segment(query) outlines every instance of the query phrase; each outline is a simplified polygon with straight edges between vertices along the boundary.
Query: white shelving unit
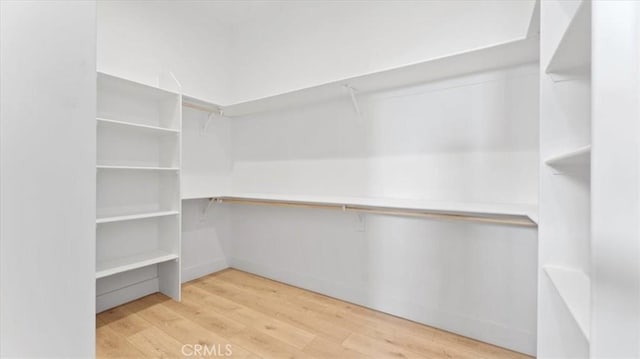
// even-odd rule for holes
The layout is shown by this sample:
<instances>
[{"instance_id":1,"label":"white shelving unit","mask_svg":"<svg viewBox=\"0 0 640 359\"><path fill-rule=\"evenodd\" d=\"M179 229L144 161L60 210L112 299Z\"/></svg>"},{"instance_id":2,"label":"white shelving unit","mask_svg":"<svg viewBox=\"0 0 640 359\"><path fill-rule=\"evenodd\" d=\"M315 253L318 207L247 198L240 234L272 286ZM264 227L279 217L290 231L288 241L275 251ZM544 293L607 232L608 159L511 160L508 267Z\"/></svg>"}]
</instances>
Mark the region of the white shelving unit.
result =
<instances>
[{"instance_id":1,"label":"white shelving unit","mask_svg":"<svg viewBox=\"0 0 640 359\"><path fill-rule=\"evenodd\" d=\"M175 93L98 72L97 165L96 273L97 287L97 311L102 311L133 299L131 293L135 293L136 297L160 291L176 300L180 300L180 267L181 213L180 189L181 94Z\"/></svg>"},{"instance_id":2,"label":"white shelving unit","mask_svg":"<svg viewBox=\"0 0 640 359\"><path fill-rule=\"evenodd\" d=\"M541 106L540 141L541 145L540 188L538 320L538 358L559 358L590 357L590 330L591 216L591 101L591 2L587 0L579 1L550 0L541 2L541 68L545 74L541 76Z\"/></svg>"}]
</instances>

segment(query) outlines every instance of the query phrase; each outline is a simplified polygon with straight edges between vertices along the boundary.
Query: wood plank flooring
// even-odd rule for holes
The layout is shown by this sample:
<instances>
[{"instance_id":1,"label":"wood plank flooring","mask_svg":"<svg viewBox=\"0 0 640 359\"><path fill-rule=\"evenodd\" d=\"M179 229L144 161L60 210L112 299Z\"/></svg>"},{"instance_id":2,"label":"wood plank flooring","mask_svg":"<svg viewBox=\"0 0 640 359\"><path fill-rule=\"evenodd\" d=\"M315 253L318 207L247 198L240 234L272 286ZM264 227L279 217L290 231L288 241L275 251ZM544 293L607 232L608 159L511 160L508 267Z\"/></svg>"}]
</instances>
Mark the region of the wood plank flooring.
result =
<instances>
[{"instance_id":1,"label":"wood plank flooring","mask_svg":"<svg viewBox=\"0 0 640 359\"><path fill-rule=\"evenodd\" d=\"M209 358L220 357L243 358L332 358L346 359L369 358L457 358L467 359L490 358L531 358L524 355L335 299L233 269L229 269L183 284L182 303L175 302L161 294L154 294L104 312L97 315L97 358L179 358L186 357Z\"/></svg>"}]
</instances>

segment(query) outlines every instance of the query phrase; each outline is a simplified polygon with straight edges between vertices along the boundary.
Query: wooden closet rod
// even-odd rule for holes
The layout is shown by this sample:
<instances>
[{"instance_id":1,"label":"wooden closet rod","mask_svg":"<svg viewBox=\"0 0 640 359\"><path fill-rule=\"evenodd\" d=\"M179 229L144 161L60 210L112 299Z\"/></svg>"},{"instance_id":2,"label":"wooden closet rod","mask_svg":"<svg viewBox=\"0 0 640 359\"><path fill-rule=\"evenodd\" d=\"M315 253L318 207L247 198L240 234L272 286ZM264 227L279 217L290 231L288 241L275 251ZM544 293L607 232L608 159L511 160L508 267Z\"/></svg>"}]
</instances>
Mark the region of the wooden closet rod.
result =
<instances>
[{"instance_id":1,"label":"wooden closet rod","mask_svg":"<svg viewBox=\"0 0 640 359\"><path fill-rule=\"evenodd\" d=\"M525 216L490 214L484 215L460 212L460 213L434 211L428 210L395 208L393 207L378 207L374 206L341 204L300 202L296 201L272 200L253 199L230 197L210 198L210 200L220 203L255 205L283 207L309 208L339 210L363 213L400 216L415 217L442 220L452 220L499 224L529 227L536 227L537 224Z\"/></svg>"},{"instance_id":2,"label":"wooden closet rod","mask_svg":"<svg viewBox=\"0 0 640 359\"><path fill-rule=\"evenodd\" d=\"M209 107L196 104L191 102L186 101L182 101L183 106L211 113L218 113L220 112L220 108Z\"/></svg>"}]
</instances>

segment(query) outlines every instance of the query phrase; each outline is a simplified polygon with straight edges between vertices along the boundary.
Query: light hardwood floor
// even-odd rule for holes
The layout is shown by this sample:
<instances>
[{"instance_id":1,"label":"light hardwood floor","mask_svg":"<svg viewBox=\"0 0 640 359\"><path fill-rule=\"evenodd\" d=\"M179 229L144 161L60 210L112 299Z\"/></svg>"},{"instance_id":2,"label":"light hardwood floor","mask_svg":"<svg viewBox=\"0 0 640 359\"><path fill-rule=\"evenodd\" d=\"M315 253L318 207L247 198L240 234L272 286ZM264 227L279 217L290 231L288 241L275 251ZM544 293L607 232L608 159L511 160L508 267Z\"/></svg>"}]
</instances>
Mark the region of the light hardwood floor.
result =
<instances>
[{"instance_id":1,"label":"light hardwood floor","mask_svg":"<svg viewBox=\"0 0 640 359\"><path fill-rule=\"evenodd\" d=\"M182 302L178 303L161 294L154 294L104 312L97 315L97 357L102 358L135 358L222 357L230 351L233 358L406 358L531 358L524 355L318 294L233 269L229 269L183 284Z\"/></svg>"}]
</instances>

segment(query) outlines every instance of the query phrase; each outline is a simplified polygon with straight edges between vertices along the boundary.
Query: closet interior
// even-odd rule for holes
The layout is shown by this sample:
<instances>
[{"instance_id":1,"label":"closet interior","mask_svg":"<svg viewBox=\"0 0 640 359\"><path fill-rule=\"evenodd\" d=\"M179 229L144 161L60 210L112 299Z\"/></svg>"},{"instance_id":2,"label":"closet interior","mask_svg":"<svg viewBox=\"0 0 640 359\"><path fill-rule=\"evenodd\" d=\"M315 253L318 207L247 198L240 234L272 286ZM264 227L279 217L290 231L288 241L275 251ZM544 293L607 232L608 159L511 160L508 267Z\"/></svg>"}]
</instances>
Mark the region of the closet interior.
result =
<instances>
[{"instance_id":1,"label":"closet interior","mask_svg":"<svg viewBox=\"0 0 640 359\"><path fill-rule=\"evenodd\" d=\"M182 93L179 80L166 73L157 88L103 73L98 73L96 268L98 312L158 291L179 301L181 283L229 266L531 355L547 357L589 356L590 122L590 2L547 1L534 15L526 38L244 102L223 104Z\"/></svg>"}]
</instances>

